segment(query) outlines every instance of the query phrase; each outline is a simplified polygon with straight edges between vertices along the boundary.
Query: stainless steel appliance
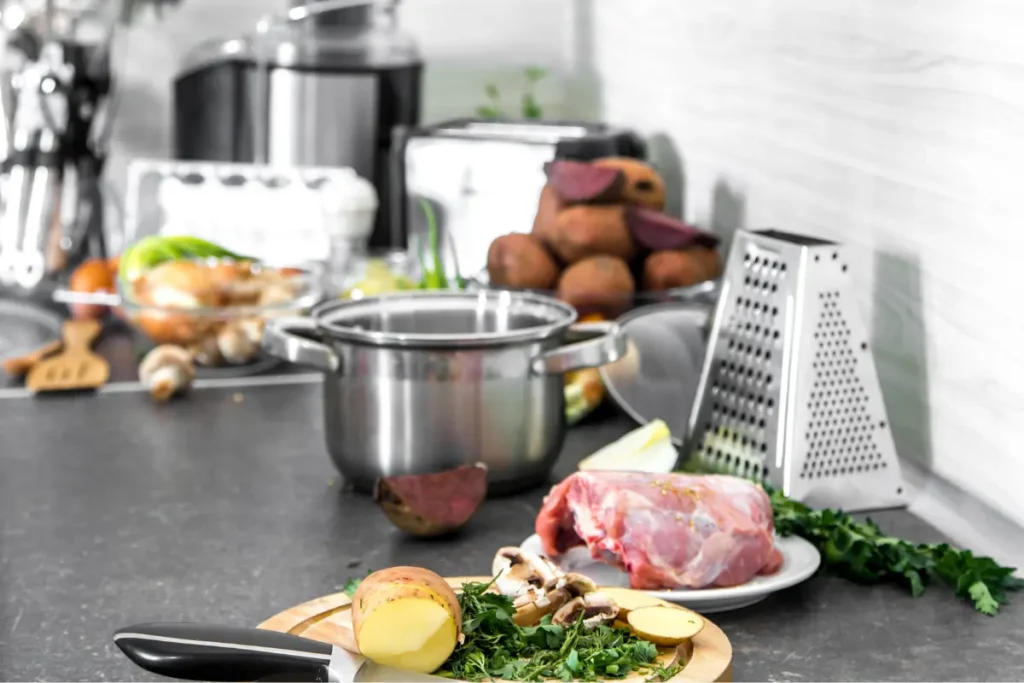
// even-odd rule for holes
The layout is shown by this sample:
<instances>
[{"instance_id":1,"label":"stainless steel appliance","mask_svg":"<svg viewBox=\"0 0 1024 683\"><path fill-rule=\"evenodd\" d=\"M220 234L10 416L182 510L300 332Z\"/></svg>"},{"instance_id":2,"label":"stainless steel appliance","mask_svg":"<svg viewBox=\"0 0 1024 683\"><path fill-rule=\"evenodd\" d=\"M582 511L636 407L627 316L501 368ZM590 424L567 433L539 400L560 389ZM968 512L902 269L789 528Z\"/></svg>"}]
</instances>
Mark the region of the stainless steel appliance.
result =
<instances>
[{"instance_id":1,"label":"stainless steel appliance","mask_svg":"<svg viewBox=\"0 0 1024 683\"><path fill-rule=\"evenodd\" d=\"M388 163L393 127L417 124L419 116L422 62L415 43L398 29L395 18L397 0L325 0L292 8L285 15L264 21L249 35L202 44L189 54L174 83L174 149L177 159L351 168L374 183L382 204L388 201ZM393 246L385 216L381 211L369 246Z\"/></svg>"},{"instance_id":2,"label":"stainless steel appliance","mask_svg":"<svg viewBox=\"0 0 1024 683\"><path fill-rule=\"evenodd\" d=\"M485 268L487 250L492 240L500 235L531 230L541 191L546 181L543 164L556 158L587 160L607 156L645 157L646 148L642 139L629 130L601 124L534 121L460 119L423 127L397 131L394 150L391 202L388 208L394 243L416 248L427 237L425 202L436 219L446 245L444 268L450 280L457 276L474 277Z\"/></svg>"},{"instance_id":3,"label":"stainless steel appliance","mask_svg":"<svg viewBox=\"0 0 1024 683\"><path fill-rule=\"evenodd\" d=\"M772 483L787 495L813 505L854 511L905 505L906 499L899 465L867 333L857 308L846 247L829 241L771 230L740 231L735 235L726 266L697 393L690 416L686 453L713 468Z\"/></svg>"},{"instance_id":4,"label":"stainless steel appliance","mask_svg":"<svg viewBox=\"0 0 1024 683\"><path fill-rule=\"evenodd\" d=\"M488 467L489 492L506 494L545 482L565 437L564 373L576 369L600 366L619 359L627 343L616 322L577 324L574 308L546 296L506 292L467 293L427 291L321 304L310 317L269 321L264 333L264 348L274 356L324 370L324 423L328 450L340 472L359 489L369 490L378 476L434 472L483 461ZM565 341L582 336L591 338L565 345Z\"/></svg>"}]
</instances>

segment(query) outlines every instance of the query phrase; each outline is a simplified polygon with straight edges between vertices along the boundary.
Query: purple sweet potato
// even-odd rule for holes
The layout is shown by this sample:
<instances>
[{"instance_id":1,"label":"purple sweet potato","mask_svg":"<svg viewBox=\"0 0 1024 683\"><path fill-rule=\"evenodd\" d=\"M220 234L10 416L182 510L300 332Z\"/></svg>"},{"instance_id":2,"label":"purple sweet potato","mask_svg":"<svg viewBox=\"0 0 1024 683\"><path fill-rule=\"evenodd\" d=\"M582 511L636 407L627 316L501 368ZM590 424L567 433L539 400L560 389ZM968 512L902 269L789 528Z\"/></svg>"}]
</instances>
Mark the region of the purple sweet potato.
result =
<instances>
[{"instance_id":1,"label":"purple sweet potato","mask_svg":"<svg viewBox=\"0 0 1024 683\"><path fill-rule=\"evenodd\" d=\"M613 320L631 305L635 289L635 284L628 265L620 258L600 255L584 259L570 266L563 272L559 282L557 293L559 299L574 306L581 316L596 313Z\"/></svg>"},{"instance_id":2,"label":"purple sweet potato","mask_svg":"<svg viewBox=\"0 0 1024 683\"><path fill-rule=\"evenodd\" d=\"M600 168L619 170L624 174L625 180L619 201L657 211L665 210L665 187L663 179L654 167L638 159L623 157L607 157L592 161L591 165Z\"/></svg>"},{"instance_id":3,"label":"purple sweet potato","mask_svg":"<svg viewBox=\"0 0 1024 683\"><path fill-rule=\"evenodd\" d=\"M440 536L457 530L468 522L486 497L487 489L487 467L482 462L436 473L378 478L374 491L374 500L397 528L411 535L422 537Z\"/></svg>"},{"instance_id":4,"label":"purple sweet potato","mask_svg":"<svg viewBox=\"0 0 1024 683\"><path fill-rule=\"evenodd\" d=\"M663 213L631 205L626 211L626 221L636 243L652 251L682 249L692 246L716 247L720 239L715 235L701 230Z\"/></svg>"},{"instance_id":5,"label":"purple sweet potato","mask_svg":"<svg viewBox=\"0 0 1024 683\"><path fill-rule=\"evenodd\" d=\"M531 233L539 239L550 249L554 241L553 237L556 231L557 219L558 215L566 206L554 189L550 184L546 184L542 190L539 200L537 213L536 213Z\"/></svg>"},{"instance_id":6,"label":"purple sweet potato","mask_svg":"<svg viewBox=\"0 0 1024 683\"><path fill-rule=\"evenodd\" d=\"M518 289L552 289L556 284L559 274L558 266L542 241L534 235L513 233L499 237L492 241L488 251L487 265L490 282L494 286Z\"/></svg>"},{"instance_id":7,"label":"purple sweet potato","mask_svg":"<svg viewBox=\"0 0 1024 683\"><path fill-rule=\"evenodd\" d=\"M611 255L628 261L635 253L634 241L626 222L626 207L622 205L576 205L563 209L558 215L553 233L549 236L549 245L553 252L565 263L574 263L584 258L596 255Z\"/></svg>"},{"instance_id":8,"label":"purple sweet potato","mask_svg":"<svg viewBox=\"0 0 1024 683\"><path fill-rule=\"evenodd\" d=\"M579 161L557 160L544 165L549 184L565 203L595 203L621 200L626 178L624 173L619 169L599 166Z\"/></svg>"},{"instance_id":9,"label":"purple sweet potato","mask_svg":"<svg viewBox=\"0 0 1024 683\"><path fill-rule=\"evenodd\" d=\"M721 271L721 262L717 251L708 247L695 246L682 250L668 250L654 252L645 258L643 272L643 286L646 291L659 291L680 287L687 287L718 277Z\"/></svg>"}]
</instances>

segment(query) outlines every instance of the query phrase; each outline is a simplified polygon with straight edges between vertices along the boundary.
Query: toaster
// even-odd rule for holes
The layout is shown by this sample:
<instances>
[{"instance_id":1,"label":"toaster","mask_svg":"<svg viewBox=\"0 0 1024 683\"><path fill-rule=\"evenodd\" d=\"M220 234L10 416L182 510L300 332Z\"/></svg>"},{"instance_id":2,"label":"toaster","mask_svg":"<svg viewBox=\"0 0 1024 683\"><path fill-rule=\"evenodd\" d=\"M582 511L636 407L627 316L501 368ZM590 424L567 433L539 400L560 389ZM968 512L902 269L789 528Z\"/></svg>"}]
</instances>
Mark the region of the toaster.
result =
<instances>
[{"instance_id":1,"label":"toaster","mask_svg":"<svg viewBox=\"0 0 1024 683\"><path fill-rule=\"evenodd\" d=\"M531 231L541 192L546 182L544 164L555 159L587 160L610 156L646 157L646 144L635 132L598 123L548 122L526 120L459 119L423 127L395 129L392 145L391 184L394 189L388 208L393 243L412 249L424 244L429 223L434 221L443 245L443 267L449 275L472 278L485 270L489 245L493 239L504 234Z\"/></svg>"}]
</instances>

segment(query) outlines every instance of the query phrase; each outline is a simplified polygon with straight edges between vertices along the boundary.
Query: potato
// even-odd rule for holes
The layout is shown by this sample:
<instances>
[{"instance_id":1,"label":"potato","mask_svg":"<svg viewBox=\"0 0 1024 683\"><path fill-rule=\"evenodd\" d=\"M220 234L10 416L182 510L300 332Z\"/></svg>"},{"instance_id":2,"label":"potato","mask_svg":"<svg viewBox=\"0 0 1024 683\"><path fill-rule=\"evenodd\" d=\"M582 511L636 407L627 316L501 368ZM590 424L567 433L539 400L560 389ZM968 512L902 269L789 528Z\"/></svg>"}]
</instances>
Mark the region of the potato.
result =
<instances>
[{"instance_id":1,"label":"potato","mask_svg":"<svg viewBox=\"0 0 1024 683\"><path fill-rule=\"evenodd\" d=\"M116 291L115 274L110 269L106 260L102 259L87 259L73 271L69 281L69 289L74 292L85 293L96 293L103 292L112 293ZM74 319L99 319L105 316L109 310L106 306L91 304L76 304L70 306Z\"/></svg>"},{"instance_id":2,"label":"potato","mask_svg":"<svg viewBox=\"0 0 1024 683\"><path fill-rule=\"evenodd\" d=\"M627 265L622 259L606 256L596 256L581 261L564 270L559 282L557 293L559 299L576 307L580 315L600 313L610 318L616 317L623 311L630 306L635 289L633 278Z\"/></svg>"},{"instance_id":3,"label":"potato","mask_svg":"<svg viewBox=\"0 0 1024 683\"><path fill-rule=\"evenodd\" d=\"M625 202L659 211L664 210L665 202L665 188L663 180L658 172L650 165L638 159L619 157L609 157L593 161L592 165L620 170L626 175L626 181L622 192Z\"/></svg>"},{"instance_id":4,"label":"potato","mask_svg":"<svg viewBox=\"0 0 1024 683\"><path fill-rule=\"evenodd\" d=\"M534 220L531 234L540 239L547 247L551 248L556 227L557 216L566 206L552 186L548 183L542 190L538 205L538 209Z\"/></svg>"},{"instance_id":5,"label":"potato","mask_svg":"<svg viewBox=\"0 0 1024 683\"><path fill-rule=\"evenodd\" d=\"M612 600L619 608L618 618L623 619L634 610L649 607L661 606L666 607L673 607L672 604L639 591L624 588L608 587L600 587L599 592Z\"/></svg>"},{"instance_id":6,"label":"potato","mask_svg":"<svg viewBox=\"0 0 1024 683\"><path fill-rule=\"evenodd\" d=\"M677 646L689 640L696 635L704 628L705 622L701 616L688 610L676 607L651 606L632 610L627 617L627 622L636 635L658 646Z\"/></svg>"},{"instance_id":7,"label":"potato","mask_svg":"<svg viewBox=\"0 0 1024 683\"><path fill-rule=\"evenodd\" d=\"M353 631L360 653L379 664L424 673L431 673L441 667L454 650L461 637L461 613L456 595L444 579L435 573L418 567L396 567L372 573L360 584L352 600Z\"/></svg>"},{"instance_id":8,"label":"potato","mask_svg":"<svg viewBox=\"0 0 1024 683\"><path fill-rule=\"evenodd\" d=\"M716 250L703 247L692 247L683 250L661 251L652 253L644 261L643 286L646 291L659 291L679 287L691 286L719 276L721 269L721 263Z\"/></svg>"},{"instance_id":9,"label":"potato","mask_svg":"<svg viewBox=\"0 0 1024 683\"><path fill-rule=\"evenodd\" d=\"M486 497L487 489L487 468L482 462L441 472L380 478L377 482L374 491L374 500L393 524L407 534L423 537L438 536L452 532L466 524Z\"/></svg>"},{"instance_id":10,"label":"potato","mask_svg":"<svg viewBox=\"0 0 1024 683\"><path fill-rule=\"evenodd\" d=\"M571 264L590 256L607 255L629 260L635 254L635 244L626 220L625 206L619 205L576 205L563 210L557 215L554 232L549 236L550 241L549 245L555 255L565 263Z\"/></svg>"},{"instance_id":11,"label":"potato","mask_svg":"<svg viewBox=\"0 0 1024 683\"><path fill-rule=\"evenodd\" d=\"M497 286L518 289L533 289L550 290L555 286L559 273L557 264L543 243L538 237L528 234L507 234L492 241L488 251L487 265L490 283Z\"/></svg>"}]
</instances>

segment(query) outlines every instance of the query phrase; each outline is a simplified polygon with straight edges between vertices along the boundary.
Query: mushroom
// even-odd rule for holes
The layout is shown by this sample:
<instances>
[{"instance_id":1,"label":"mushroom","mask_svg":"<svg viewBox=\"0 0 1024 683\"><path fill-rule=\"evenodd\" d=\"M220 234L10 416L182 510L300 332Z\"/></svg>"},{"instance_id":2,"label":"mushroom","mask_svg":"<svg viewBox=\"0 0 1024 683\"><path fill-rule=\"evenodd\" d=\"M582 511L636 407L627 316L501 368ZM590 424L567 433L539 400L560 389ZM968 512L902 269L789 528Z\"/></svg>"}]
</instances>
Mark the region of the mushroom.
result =
<instances>
[{"instance_id":1,"label":"mushroom","mask_svg":"<svg viewBox=\"0 0 1024 683\"><path fill-rule=\"evenodd\" d=\"M239 365L246 363L253 359L258 351L258 345L253 343L242 327L235 322L224 326L217 334L217 345L221 355L228 363Z\"/></svg>"},{"instance_id":2,"label":"mushroom","mask_svg":"<svg viewBox=\"0 0 1024 683\"><path fill-rule=\"evenodd\" d=\"M595 583L587 577L576 573L570 573L563 576L558 576L551 579L538 589L534 589L532 593L534 597L530 600L525 600L529 593L514 602L516 609L514 620L519 626L535 625L545 616L555 612L572 600L598 591Z\"/></svg>"},{"instance_id":3,"label":"mushroom","mask_svg":"<svg viewBox=\"0 0 1024 683\"><path fill-rule=\"evenodd\" d=\"M150 393L157 401L165 402L176 394L185 390L190 386L195 376L195 372L191 354L184 348L170 344L158 346L150 351L141 362L139 368L140 382L149 389Z\"/></svg>"},{"instance_id":4,"label":"mushroom","mask_svg":"<svg viewBox=\"0 0 1024 683\"><path fill-rule=\"evenodd\" d=\"M210 334L202 336L197 343L188 348L195 362L200 365L209 367L219 365L221 360L221 356L217 341L217 336Z\"/></svg>"},{"instance_id":5,"label":"mushroom","mask_svg":"<svg viewBox=\"0 0 1024 683\"><path fill-rule=\"evenodd\" d=\"M504 595L515 598L524 595L532 588L537 589L561 575L560 571L546 559L534 553L515 547L505 547L498 550L492 564L492 575L497 575L496 586Z\"/></svg>"},{"instance_id":6,"label":"mushroom","mask_svg":"<svg viewBox=\"0 0 1024 683\"><path fill-rule=\"evenodd\" d=\"M260 317L242 318L236 322L238 326L253 345L259 346L261 342L265 325L264 319Z\"/></svg>"},{"instance_id":7,"label":"mushroom","mask_svg":"<svg viewBox=\"0 0 1024 683\"><path fill-rule=\"evenodd\" d=\"M603 594L595 591L572 599L557 610L552 618L552 623L561 626L570 626L574 624L582 617L585 629L591 629L599 625L609 623L618 615L619 610L616 604L609 598Z\"/></svg>"}]
</instances>

